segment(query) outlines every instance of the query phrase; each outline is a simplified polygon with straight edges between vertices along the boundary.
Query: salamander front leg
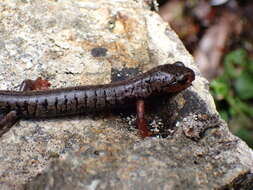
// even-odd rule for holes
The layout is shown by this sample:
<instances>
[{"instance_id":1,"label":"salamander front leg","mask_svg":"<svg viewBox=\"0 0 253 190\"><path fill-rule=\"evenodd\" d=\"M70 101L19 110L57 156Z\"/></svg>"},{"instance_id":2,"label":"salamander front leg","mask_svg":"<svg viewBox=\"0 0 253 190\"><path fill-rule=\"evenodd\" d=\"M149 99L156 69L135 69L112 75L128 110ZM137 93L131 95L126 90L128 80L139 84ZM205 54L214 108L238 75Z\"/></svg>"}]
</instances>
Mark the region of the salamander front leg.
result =
<instances>
[{"instance_id":1,"label":"salamander front leg","mask_svg":"<svg viewBox=\"0 0 253 190\"><path fill-rule=\"evenodd\" d=\"M147 126L147 124L144 114L145 116L145 109L144 100L137 100L136 104L137 110L137 126L139 130L140 136L143 138L150 136L152 136L152 134L149 130Z\"/></svg>"}]
</instances>

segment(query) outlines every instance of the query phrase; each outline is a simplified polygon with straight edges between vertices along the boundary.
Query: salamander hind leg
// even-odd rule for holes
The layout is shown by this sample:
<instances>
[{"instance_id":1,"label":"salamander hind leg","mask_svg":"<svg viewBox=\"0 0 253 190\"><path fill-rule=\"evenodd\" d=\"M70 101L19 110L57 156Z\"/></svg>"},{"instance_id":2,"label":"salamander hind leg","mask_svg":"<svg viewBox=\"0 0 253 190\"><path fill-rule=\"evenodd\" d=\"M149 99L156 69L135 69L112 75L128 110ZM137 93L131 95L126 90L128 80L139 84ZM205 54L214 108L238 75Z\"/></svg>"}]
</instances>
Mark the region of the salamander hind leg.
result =
<instances>
[{"instance_id":1,"label":"salamander hind leg","mask_svg":"<svg viewBox=\"0 0 253 190\"><path fill-rule=\"evenodd\" d=\"M35 80L29 80L31 79L25 80L21 83L19 91L23 91L40 90L44 90L48 89L51 84L46 80L41 79L40 77ZM5 133L17 122L19 118L15 110L13 110L6 114L5 115L1 114L0 121L0 137Z\"/></svg>"},{"instance_id":2,"label":"salamander hind leg","mask_svg":"<svg viewBox=\"0 0 253 190\"><path fill-rule=\"evenodd\" d=\"M43 79L40 77L39 76L36 80L32 80L28 79L23 81L20 86L20 89L18 90L23 91L39 90L47 90L51 85L48 81Z\"/></svg>"},{"instance_id":3,"label":"salamander hind leg","mask_svg":"<svg viewBox=\"0 0 253 190\"><path fill-rule=\"evenodd\" d=\"M18 118L17 113L16 115L16 111L11 111L8 113L0 119L0 137L5 133L17 122Z\"/></svg>"}]
</instances>

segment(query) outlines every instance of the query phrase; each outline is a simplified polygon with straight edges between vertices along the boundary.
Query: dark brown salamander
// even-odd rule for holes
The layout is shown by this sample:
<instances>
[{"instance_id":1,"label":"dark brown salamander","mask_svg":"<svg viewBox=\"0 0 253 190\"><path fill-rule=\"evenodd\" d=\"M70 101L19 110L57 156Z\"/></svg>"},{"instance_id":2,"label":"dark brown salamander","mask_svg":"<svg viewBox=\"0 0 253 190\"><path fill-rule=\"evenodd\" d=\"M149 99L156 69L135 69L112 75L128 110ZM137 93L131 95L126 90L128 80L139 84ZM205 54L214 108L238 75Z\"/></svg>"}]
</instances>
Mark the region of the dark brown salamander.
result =
<instances>
[{"instance_id":1,"label":"dark brown salamander","mask_svg":"<svg viewBox=\"0 0 253 190\"><path fill-rule=\"evenodd\" d=\"M136 76L123 81L115 82L108 84L98 85L80 86L47 90L27 91L0 91L0 111L4 116L0 121L0 136L14 123L13 121L20 118L45 118L62 116L75 115L105 110L113 108L122 107L130 103L137 103L137 126L142 130L141 135L144 136L148 136L150 132L146 128L146 123L144 117L144 100L148 97L163 93L172 93L179 92L190 86L195 77L194 72L190 69L186 67L180 62L175 62L177 63L158 66L145 73Z\"/></svg>"}]
</instances>

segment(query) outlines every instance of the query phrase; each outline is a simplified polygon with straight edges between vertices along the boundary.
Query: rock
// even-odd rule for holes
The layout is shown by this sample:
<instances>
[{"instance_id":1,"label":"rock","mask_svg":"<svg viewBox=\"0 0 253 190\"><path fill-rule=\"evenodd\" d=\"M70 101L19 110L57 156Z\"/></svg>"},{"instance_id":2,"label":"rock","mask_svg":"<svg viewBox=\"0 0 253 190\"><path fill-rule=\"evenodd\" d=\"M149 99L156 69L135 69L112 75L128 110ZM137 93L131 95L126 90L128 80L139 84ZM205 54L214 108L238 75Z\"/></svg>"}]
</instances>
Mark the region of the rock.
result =
<instances>
[{"instance_id":1,"label":"rock","mask_svg":"<svg viewBox=\"0 0 253 190\"><path fill-rule=\"evenodd\" d=\"M0 189L160 189L226 189L231 188L240 189L253 189L253 152L244 142L230 133L225 123L218 117L213 100L208 91L208 83L200 74L191 56L185 49L175 33L161 19L156 13L149 10L147 4L143 1L119 0L55 1L19 1L15 0L0 2L0 89L17 90L21 82L26 78L36 79L39 75L52 82L52 88L84 84L97 84L120 80L151 68L157 65L181 61L196 72L196 79L191 87L176 95L160 98L149 102L147 116L151 129L157 133L157 137L142 139L138 137L135 127L135 117L134 110L130 109L128 113L102 113L97 116L90 116L44 120L21 120L0 138Z\"/></svg>"}]
</instances>

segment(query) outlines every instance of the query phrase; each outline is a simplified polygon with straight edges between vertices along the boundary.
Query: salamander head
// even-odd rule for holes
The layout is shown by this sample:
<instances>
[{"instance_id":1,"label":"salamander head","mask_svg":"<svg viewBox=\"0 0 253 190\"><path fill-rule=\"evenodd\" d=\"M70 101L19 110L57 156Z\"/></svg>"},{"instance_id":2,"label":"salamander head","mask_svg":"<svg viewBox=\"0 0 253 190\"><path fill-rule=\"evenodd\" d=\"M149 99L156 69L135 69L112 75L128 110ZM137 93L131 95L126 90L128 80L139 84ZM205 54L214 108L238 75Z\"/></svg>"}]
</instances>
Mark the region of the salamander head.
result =
<instances>
[{"instance_id":1,"label":"salamander head","mask_svg":"<svg viewBox=\"0 0 253 190\"><path fill-rule=\"evenodd\" d=\"M195 78L195 76L194 72L190 69L184 66L185 65L181 62L176 62L173 64L168 64L162 65L156 68L157 70L157 76L154 78L158 78L160 89L162 91L168 93L179 92L185 89L190 86L192 82Z\"/></svg>"}]
</instances>

